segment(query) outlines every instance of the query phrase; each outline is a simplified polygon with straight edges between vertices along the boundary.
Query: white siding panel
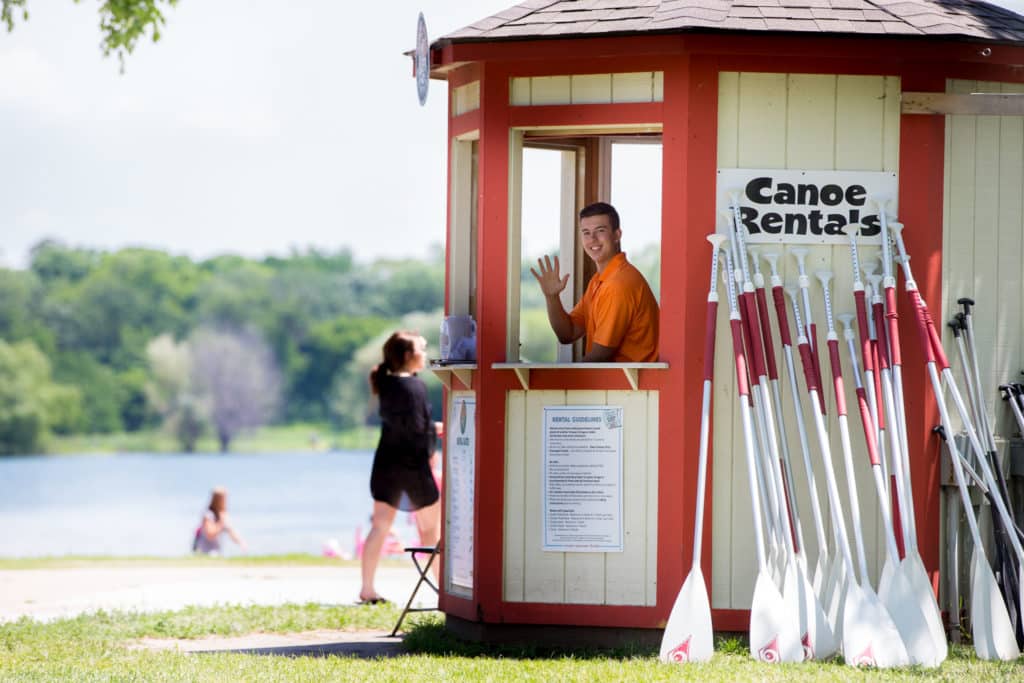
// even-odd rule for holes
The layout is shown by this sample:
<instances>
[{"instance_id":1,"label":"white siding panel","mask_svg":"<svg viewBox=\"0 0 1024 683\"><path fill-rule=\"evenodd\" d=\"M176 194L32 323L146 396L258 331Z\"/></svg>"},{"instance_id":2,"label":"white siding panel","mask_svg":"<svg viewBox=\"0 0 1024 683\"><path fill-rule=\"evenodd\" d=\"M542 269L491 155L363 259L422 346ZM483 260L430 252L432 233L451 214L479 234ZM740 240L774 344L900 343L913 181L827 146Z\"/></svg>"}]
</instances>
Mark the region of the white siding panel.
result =
<instances>
[{"instance_id":1,"label":"white siding panel","mask_svg":"<svg viewBox=\"0 0 1024 683\"><path fill-rule=\"evenodd\" d=\"M657 535L648 536L646 522L648 478L647 473L650 456L648 433L647 397L646 392L632 391L609 391L607 398L608 405L622 405L624 430L623 439L623 515L624 553L605 553L607 568L607 604L624 605L645 605L645 594L647 547L657 544Z\"/></svg>"},{"instance_id":2,"label":"white siding panel","mask_svg":"<svg viewBox=\"0 0 1024 683\"><path fill-rule=\"evenodd\" d=\"M592 75L572 75L571 80L571 104L604 103L611 103L612 91L612 74L594 74Z\"/></svg>"},{"instance_id":3,"label":"white siding panel","mask_svg":"<svg viewBox=\"0 0 1024 683\"><path fill-rule=\"evenodd\" d=\"M946 194L943 253L943 312L935 319L945 321L958 310L957 299L966 295L977 301L972 318L977 343L983 395L986 409L995 426L996 436L1005 438L1015 434L1016 428L1003 402L998 400L997 385L1015 377L1024 361L1024 280L1021 273L1024 252L1024 117L964 116L947 116L946 157ZM1024 92L1022 85L967 81L949 81L947 90L954 93L985 92ZM963 375L952 336L946 332L944 339L954 372L959 380ZM960 380L961 392L966 391L966 384Z\"/></svg>"},{"instance_id":4,"label":"white siding panel","mask_svg":"<svg viewBox=\"0 0 1024 683\"><path fill-rule=\"evenodd\" d=\"M529 106L531 103L531 79L525 77L511 78L510 97L510 101L513 106Z\"/></svg>"},{"instance_id":5,"label":"white siding panel","mask_svg":"<svg viewBox=\"0 0 1024 683\"><path fill-rule=\"evenodd\" d=\"M647 482L645 501L646 547L645 570L645 605L654 606L657 602L658 547L659 529L658 525L659 489L659 464L660 445L659 436L660 400L659 391L646 392L647 398L647 433L648 443L646 476Z\"/></svg>"},{"instance_id":6,"label":"white siding panel","mask_svg":"<svg viewBox=\"0 0 1024 683\"><path fill-rule=\"evenodd\" d=\"M507 393L506 412L505 489L504 532L504 599L511 602L524 601L524 589L526 531L526 393L522 391L511 391Z\"/></svg>"},{"instance_id":7,"label":"white siding panel","mask_svg":"<svg viewBox=\"0 0 1024 683\"><path fill-rule=\"evenodd\" d=\"M531 79L531 105L543 105L562 104L571 102L571 80L569 75L564 76L536 77Z\"/></svg>"},{"instance_id":8,"label":"white siding panel","mask_svg":"<svg viewBox=\"0 0 1024 683\"><path fill-rule=\"evenodd\" d=\"M654 72L637 72L635 73L616 73L612 75L612 103L650 102L654 101Z\"/></svg>"},{"instance_id":9,"label":"white siding panel","mask_svg":"<svg viewBox=\"0 0 1024 683\"><path fill-rule=\"evenodd\" d=\"M565 391L528 391L526 395L526 418L525 423L526 445L526 505L525 524L526 534L524 588L524 597L527 602L565 603L565 553L543 552L542 488L543 484L543 406L548 405L565 405Z\"/></svg>"},{"instance_id":10,"label":"white siding panel","mask_svg":"<svg viewBox=\"0 0 1024 683\"><path fill-rule=\"evenodd\" d=\"M604 604L606 600L605 553L578 553L566 552L565 557L565 602L576 604ZM566 391L566 405L609 405L607 392L599 391ZM631 428L636 429L636 425L631 425L628 416L624 416L624 442Z\"/></svg>"},{"instance_id":11,"label":"white siding panel","mask_svg":"<svg viewBox=\"0 0 1024 683\"><path fill-rule=\"evenodd\" d=\"M719 82L719 167L897 171L899 138L899 78L754 73L722 73ZM727 314L723 313L718 324L714 393L713 578L710 586L715 608L748 608L756 572L744 446L737 407ZM845 247L814 247L807 258L806 269L811 278L812 319L815 323L829 417L831 446L843 508L849 508L829 362L825 310L816 271L825 270L833 274L831 286L834 314L853 312L852 277L849 249ZM845 342L836 317L845 382L855 477L870 569L877 578L884 549L878 502L864 452L864 441ZM812 567L818 548L804 464L785 362L779 345L776 314L772 305L770 316L781 387L782 412L806 553ZM798 355L796 359L798 389L822 511L828 528L828 504L824 475ZM786 282L797 277L796 259L781 247L780 274ZM877 259L878 248L865 248L862 260ZM787 309L790 327L794 333L791 310Z\"/></svg>"}]
</instances>

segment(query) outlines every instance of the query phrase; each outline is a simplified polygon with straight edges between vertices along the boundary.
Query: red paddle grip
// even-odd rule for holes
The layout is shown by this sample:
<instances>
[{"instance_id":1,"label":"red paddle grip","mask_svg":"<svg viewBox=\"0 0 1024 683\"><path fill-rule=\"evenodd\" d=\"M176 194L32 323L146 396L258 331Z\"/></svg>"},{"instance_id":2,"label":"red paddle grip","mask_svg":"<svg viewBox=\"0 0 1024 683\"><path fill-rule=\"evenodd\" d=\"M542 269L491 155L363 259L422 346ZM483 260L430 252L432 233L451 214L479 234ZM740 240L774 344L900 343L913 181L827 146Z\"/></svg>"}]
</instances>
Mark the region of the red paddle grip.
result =
<instances>
[{"instance_id":1,"label":"red paddle grip","mask_svg":"<svg viewBox=\"0 0 1024 683\"><path fill-rule=\"evenodd\" d=\"M896 305L896 298L895 289L891 287L885 290L886 310L886 316L889 326L889 335L888 342L890 349L892 365L898 366L902 366L901 350L899 337L898 316Z\"/></svg>"},{"instance_id":2,"label":"red paddle grip","mask_svg":"<svg viewBox=\"0 0 1024 683\"><path fill-rule=\"evenodd\" d=\"M856 392L860 413L864 427L867 449L869 460L872 466L880 465L880 461L878 453L875 429L871 417L865 391L863 387L857 387Z\"/></svg>"},{"instance_id":3,"label":"red paddle grip","mask_svg":"<svg viewBox=\"0 0 1024 683\"><path fill-rule=\"evenodd\" d=\"M862 360L864 365L864 370L868 372L873 372L874 368L874 355L871 349L871 344L867 314L867 307L865 294L863 290L854 292L856 304L859 337L861 345Z\"/></svg>"},{"instance_id":4,"label":"red paddle grip","mask_svg":"<svg viewBox=\"0 0 1024 683\"><path fill-rule=\"evenodd\" d=\"M747 379L747 369L743 349L743 345L742 324L740 320L732 319L730 325L733 343L733 353L736 370L737 386L737 390L740 396L746 397L749 396L749 387Z\"/></svg>"},{"instance_id":5,"label":"red paddle grip","mask_svg":"<svg viewBox=\"0 0 1024 683\"><path fill-rule=\"evenodd\" d=\"M878 354L880 369L885 370L889 369L889 351L887 341L887 334L884 317L883 304L877 303L872 306L873 317L877 334Z\"/></svg>"},{"instance_id":6,"label":"red paddle grip","mask_svg":"<svg viewBox=\"0 0 1024 683\"><path fill-rule=\"evenodd\" d=\"M718 303L714 301L709 301L707 305L705 333L704 356L704 380L712 380L714 364L714 353Z\"/></svg>"},{"instance_id":7,"label":"red paddle grip","mask_svg":"<svg viewBox=\"0 0 1024 683\"><path fill-rule=\"evenodd\" d=\"M764 288L758 288L756 291L756 299L761 331L761 336L763 340L766 360L767 370L769 379L776 380L778 377L773 340L772 341L771 330L765 292Z\"/></svg>"},{"instance_id":8,"label":"red paddle grip","mask_svg":"<svg viewBox=\"0 0 1024 683\"><path fill-rule=\"evenodd\" d=\"M792 347L792 338L790 333L785 301L782 287L777 286L772 289L773 300L776 310L780 334L783 345Z\"/></svg>"},{"instance_id":9,"label":"red paddle grip","mask_svg":"<svg viewBox=\"0 0 1024 683\"><path fill-rule=\"evenodd\" d=\"M925 315L925 305L918 292L914 289L910 294L915 310L915 318L923 353L928 363L935 363L935 355L933 350L930 336L928 330L928 324Z\"/></svg>"},{"instance_id":10,"label":"red paddle grip","mask_svg":"<svg viewBox=\"0 0 1024 683\"><path fill-rule=\"evenodd\" d=\"M818 351L817 336L817 328L815 324L811 322L810 329L810 344L814 370L819 387L824 385L823 377L821 372L820 355ZM822 415L827 414L825 397L823 392L819 392L819 402L821 409Z\"/></svg>"},{"instance_id":11,"label":"red paddle grip","mask_svg":"<svg viewBox=\"0 0 1024 683\"><path fill-rule=\"evenodd\" d=\"M929 311L925 305L923 312L924 318L926 323L933 352L941 370L945 370L951 367L944 351L942 343Z\"/></svg>"},{"instance_id":12,"label":"red paddle grip","mask_svg":"<svg viewBox=\"0 0 1024 683\"><path fill-rule=\"evenodd\" d=\"M827 343L829 350L829 354L833 378L833 382L836 395L836 406L838 415L843 416L847 415L844 385L842 377L842 372L839 354L838 340L829 340Z\"/></svg>"},{"instance_id":13,"label":"red paddle grip","mask_svg":"<svg viewBox=\"0 0 1024 683\"><path fill-rule=\"evenodd\" d=\"M762 345L762 338L756 304L754 295L750 292L744 292L744 301L747 312L748 329L750 333L750 345L752 349L754 373L757 377L766 376L764 355Z\"/></svg>"},{"instance_id":14,"label":"red paddle grip","mask_svg":"<svg viewBox=\"0 0 1024 683\"><path fill-rule=\"evenodd\" d=\"M806 384L809 392L814 391L820 391L814 371L813 362L808 344L799 344L799 351L804 372Z\"/></svg>"}]
</instances>

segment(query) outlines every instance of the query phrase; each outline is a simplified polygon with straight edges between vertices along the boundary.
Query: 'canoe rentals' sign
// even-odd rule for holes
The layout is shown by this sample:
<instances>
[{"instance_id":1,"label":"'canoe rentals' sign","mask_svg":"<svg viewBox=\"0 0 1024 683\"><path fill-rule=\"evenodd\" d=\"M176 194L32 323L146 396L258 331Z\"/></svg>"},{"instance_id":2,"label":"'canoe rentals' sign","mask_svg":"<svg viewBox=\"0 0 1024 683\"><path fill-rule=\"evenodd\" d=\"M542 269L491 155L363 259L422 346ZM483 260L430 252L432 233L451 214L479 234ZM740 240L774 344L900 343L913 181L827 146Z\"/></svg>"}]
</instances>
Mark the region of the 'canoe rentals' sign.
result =
<instances>
[{"instance_id":1,"label":"'canoe rentals' sign","mask_svg":"<svg viewBox=\"0 0 1024 683\"><path fill-rule=\"evenodd\" d=\"M728 235L729 227L723 216L733 216L733 204L739 205L739 222L745 229L748 243L849 244L849 234L858 234L866 242L876 242L880 234L878 201L885 203L888 218L893 221L897 214L898 177L894 172L758 169L718 169L717 185L718 232Z\"/></svg>"}]
</instances>

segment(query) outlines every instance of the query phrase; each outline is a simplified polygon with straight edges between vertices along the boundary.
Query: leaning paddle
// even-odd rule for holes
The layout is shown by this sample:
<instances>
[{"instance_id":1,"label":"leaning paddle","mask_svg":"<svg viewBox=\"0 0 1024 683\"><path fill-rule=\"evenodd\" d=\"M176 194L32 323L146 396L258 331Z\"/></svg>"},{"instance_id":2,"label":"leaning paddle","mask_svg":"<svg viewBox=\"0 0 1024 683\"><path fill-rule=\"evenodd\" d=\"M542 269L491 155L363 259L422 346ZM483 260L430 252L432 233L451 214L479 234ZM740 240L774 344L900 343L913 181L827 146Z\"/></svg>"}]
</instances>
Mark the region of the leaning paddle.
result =
<instances>
[{"instance_id":1,"label":"leaning paddle","mask_svg":"<svg viewBox=\"0 0 1024 683\"><path fill-rule=\"evenodd\" d=\"M974 543L974 556L972 562L972 585L971 618L975 649L980 659L1016 659L1020 653L1008 612L987 559L960 460L961 456L955 438L946 441L950 451L954 472L963 503L963 508ZM904 286L913 305L921 346L942 424L948 434L954 434L937 365L939 355L950 388L955 399L960 398L946 358L926 305L913 278L901 233L902 225L892 224L893 236L905 277ZM979 462L983 467L987 464L976 434L966 419L965 426L979 456ZM887 225L883 223L882 241L888 240ZM991 489L990 473L986 472L986 483ZM999 495L994 495L994 501L1000 501ZM962 398L958 403L958 408L962 406Z\"/></svg>"},{"instance_id":2,"label":"leaning paddle","mask_svg":"<svg viewBox=\"0 0 1024 683\"><path fill-rule=\"evenodd\" d=\"M704 374L701 421L699 443L697 487L692 566L678 594L666 625L660 649L660 660L668 662L706 662L713 653L713 635L710 606L706 585L700 564L701 556L707 461L709 441L710 409L718 304L717 281L719 252L726 237L717 233L706 237L712 246L711 281L707 299L704 356Z\"/></svg>"},{"instance_id":3,"label":"leaning paddle","mask_svg":"<svg viewBox=\"0 0 1024 683\"><path fill-rule=\"evenodd\" d=\"M792 610L785 605L782 596L770 575L764 547L757 467L746 361L742 336L742 326L730 253L726 251L727 280L729 293L730 323L737 382L737 392L743 430L751 501L758 572L751 604L749 641L751 655L760 661L771 662L799 662L805 658L799 635L799 625Z\"/></svg>"}]
</instances>

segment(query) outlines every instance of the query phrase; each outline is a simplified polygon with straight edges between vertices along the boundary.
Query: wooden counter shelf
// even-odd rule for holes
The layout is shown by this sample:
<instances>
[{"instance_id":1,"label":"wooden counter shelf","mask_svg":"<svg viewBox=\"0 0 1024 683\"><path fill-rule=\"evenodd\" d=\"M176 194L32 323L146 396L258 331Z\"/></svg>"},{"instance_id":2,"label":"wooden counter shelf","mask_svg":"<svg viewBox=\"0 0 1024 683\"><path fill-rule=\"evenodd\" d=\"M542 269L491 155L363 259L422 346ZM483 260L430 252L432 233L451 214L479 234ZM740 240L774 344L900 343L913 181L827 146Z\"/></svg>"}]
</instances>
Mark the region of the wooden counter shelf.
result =
<instances>
[{"instance_id":1,"label":"wooden counter shelf","mask_svg":"<svg viewBox=\"0 0 1024 683\"><path fill-rule=\"evenodd\" d=\"M621 369L633 390L639 390L639 370L664 370L670 368L667 362L649 362L627 363L593 362L532 363L516 362L518 363L493 363L491 368L497 370L510 370L514 372L524 390L529 390L529 378L531 370L596 370Z\"/></svg>"},{"instance_id":2,"label":"wooden counter shelf","mask_svg":"<svg viewBox=\"0 0 1024 683\"><path fill-rule=\"evenodd\" d=\"M457 380L466 389L472 389L472 379L473 373L477 368L476 362L458 363L448 363L442 364L437 361L431 361L427 368L438 378L447 389L452 390L452 376L454 375Z\"/></svg>"}]
</instances>

